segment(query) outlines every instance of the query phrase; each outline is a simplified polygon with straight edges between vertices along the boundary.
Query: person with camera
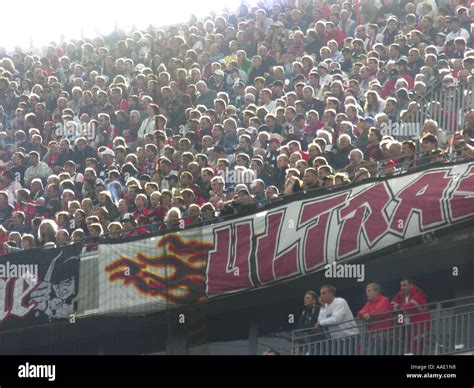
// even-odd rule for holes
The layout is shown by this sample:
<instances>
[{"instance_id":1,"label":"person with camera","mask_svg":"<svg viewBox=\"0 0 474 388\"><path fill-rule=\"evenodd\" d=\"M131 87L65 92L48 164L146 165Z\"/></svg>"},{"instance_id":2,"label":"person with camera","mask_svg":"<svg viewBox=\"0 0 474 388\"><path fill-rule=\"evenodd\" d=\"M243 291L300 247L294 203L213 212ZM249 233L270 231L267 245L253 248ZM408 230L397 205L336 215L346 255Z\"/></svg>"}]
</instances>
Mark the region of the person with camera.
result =
<instances>
[{"instance_id":1,"label":"person with camera","mask_svg":"<svg viewBox=\"0 0 474 388\"><path fill-rule=\"evenodd\" d=\"M284 192L284 196L293 195L293 194L302 193L304 189L304 184L302 180L297 177L298 176L290 175L292 176L288 176L285 182Z\"/></svg>"},{"instance_id":2,"label":"person with camera","mask_svg":"<svg viewBox=\"0 0 474 388\"><path fill-rule=\"evenodd\" d=\"M247 188L241 188L236 194L232 201L225 203L224 206L220 212L220 216L225 216L249 214L255 213L258 209L258 204L254 200L253 196L252 196Z\"/></svg>"},{"instance_id":3,"label":"person with camera","mask_svg":"<svg viewBox=\"0 0 474 388\"><path fill-rule=\"evenodd\" d=\"M254 198L248 189L242 187L236 194L238 195L234 199L234 203L236 208L237 214L249 214L256 213L258 208L257 204Z\"/></svg>"}]
</instances>

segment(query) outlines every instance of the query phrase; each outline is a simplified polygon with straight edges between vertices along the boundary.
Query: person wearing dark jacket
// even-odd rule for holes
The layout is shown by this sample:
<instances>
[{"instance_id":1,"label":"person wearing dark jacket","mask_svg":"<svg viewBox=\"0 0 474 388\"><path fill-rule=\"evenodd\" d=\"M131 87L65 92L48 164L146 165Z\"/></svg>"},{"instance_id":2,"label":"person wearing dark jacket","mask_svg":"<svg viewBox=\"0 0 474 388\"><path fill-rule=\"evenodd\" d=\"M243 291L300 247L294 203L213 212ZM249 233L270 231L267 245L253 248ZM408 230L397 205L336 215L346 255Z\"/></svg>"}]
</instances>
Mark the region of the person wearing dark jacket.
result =
<instances>
[{"instance_id":1,"label":"person wearing dark jacket","mask_svg":"<svg viewBox=\"0 0 474 388\"><path fill-rule=\"evenodd\" d=\"M226 203L220 213L220 216L225 216L240 215L256 213L258 209L258 204L254 200L248 189L241 189L239 191L231 202Z\"/></svg>"},{"instance_id":2,"label":"person wearing dark jacket","mask_svg":"<svg viewBox=\"0 0 474 388\"><path fill-rule=\"evenodd\" d=\"M3 225L12 215L14 209L12 205L9 204L8 199L8 194L4 191L0 191L0 224Z\"/></svg>"},{"instance_id":3,"label":"person wearing dark jacket","mask_svg":"<svg viewBox=\"0 0 474 388\"><path fill-rule=\"evenodd\" d=\"M319 298L315 292L310 290L305 293L303 309L299 318L297 326L297 330L303 330L298 333L306 338L296 341L301 346L297 346L296 351L297 354L307 354L310 349L309 344L312 342L323 339L321 334L322 330L320 329L316 329L316 323L317 325L320 309ZM315 336L308 336L309 332L314 332Z\"/></svg>"},{"instance_id":4,"label":"person wearing dark jacket","mask_svg":"<svg viewBox=\"0 0 474 388\"><path fill-rule=\"evenodd\" d=\"M62 139L59 144L60 151L57 158L56 164L60 167L64 167L65 162L71 160L73 161L76 156L74 152L70 149L70 143L68 139Z\"/></svg>"},{"instance_id":5,"label":"person wearing dark jacket","mask_svg":"<svg viewBox=\"0 0 474 388\"><path fill-rule=\"evenodd\" d=\"M351 144L351 140L350 136L346 134L342 134L338 139L338 144L336 152L334 153L333 166L338 170L342 169L346 167L348 163L348 159L350 152L355 148Z\"/></svg>"},{"instance_id":6,"label":"person wearing dark jacket","mask_svg":"<svg viewBox=\"0 0 474 388\"><path fill-rule=\"evenodd\" d=\"M286 176L286 172L289 167L289 159L287 155L285 154L280 154L277 159L277 166L275 170L274 169L273 179L274 177L275 186L282 192L284 191L285 185Z\"/></svg>"},{"instance_id":7,"label":"person wearing dark jacket","mask_svg":"<svg viewBox=\"0 0 474 388\"><path fill-rule=\"evenodd\" d=\"M262 65L263 64L261 55L256 55L252 57L252 65L251 69L249 73L248 80L249 84L253 84L255 78L264 76L265 70Z\"/></svg>"},{"instance_id":8,"label":"person wearing dark jacket","mask_svg":"<svg viewBox=\"0 0 474 388\"><path fill-rule=\"evenodd\" d=\"M320 309L318 301L318 297L314 291L307 291L304 298L304 306L302 312L298 321L297 330L305 329L311 329L315 328L318 318Z\"/></svg>"},{"instance_id":9,"label":"person wearing dark jacket","mask_svg":"<svg viewBox=\"0 0 474 388\"><path fill-rule=\"evenodd\" d=\"M269 186L274 184L274 182L273 177L264 170L264 166L262 160L259 158L253 158L251 162L251 168L256 174L255 178L257 179L261 179L265 184L265 186Z\"/></svg>"},{"instance_id":10,"label":"person wearing dark jacket","mask_svg":"<svg viewBox=\"0 0 474 388\"><path fill-rule=\"evenodd\" d=\"M96 152L92 147L87 145L87 140L82 137L76 140L76 144L73 161L75 161L78 166L77 171L83 173L86 167L86 160L89 158L98 159L98 156Z\"/></svg>"}]
</instances>

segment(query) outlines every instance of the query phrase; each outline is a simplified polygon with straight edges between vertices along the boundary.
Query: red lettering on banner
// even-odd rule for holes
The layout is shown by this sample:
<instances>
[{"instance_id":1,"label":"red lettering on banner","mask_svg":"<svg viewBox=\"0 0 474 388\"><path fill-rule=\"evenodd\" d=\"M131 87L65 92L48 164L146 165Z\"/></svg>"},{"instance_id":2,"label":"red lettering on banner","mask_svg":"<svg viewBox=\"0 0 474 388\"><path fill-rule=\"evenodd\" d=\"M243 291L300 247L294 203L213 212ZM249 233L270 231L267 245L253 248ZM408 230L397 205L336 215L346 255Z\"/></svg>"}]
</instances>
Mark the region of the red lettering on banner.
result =
<instances>
[{"instance_id":1,"label":"red lettering on banner","mask_svg":"<svg viewBox=\"0 0 474 388\"><path fill-rule=\"evenodd\" d=\"M14 284L13 297L13 302L11 310L11 315L16 316L22 318L27 316L35 307L37 303L33 302L25 307L24 299L35 289L38 284L38 279L28 276L17 278Z\"/></svg>"},{"instance_id":2,"label":"red lettering on banner","mask_svg":"<svg viewBox=\"0 0 474 388\"><path fill-rule=\"evenodd\" d=\"M303 253L305 272L311 271L318 266L326 262L326 249L328 245L328 234L329 220L332 212L346 200L348 194L346 193L330 198L303 205L300 216L299 225L303 225L311 221L316 223L306 229L304 241L304 253Z\"/></svg>"},{"instance_id":3,"label":"red lettering on banner","mask_svg":"<svg viewBox=\"0 0 474 388\"><path fill-rule=\"evenodd\" d=\"M364 232L370 247L381 237L388 231L389 223L384 214L384 209L390 203L391 197L388 192L384 183L379 183L350 198L347 206L340 210L341 223L338 241L338 248L337 253L339 258L358 252L360 248L360 244L361 234Z\"/></svg>"},{"instance_id":4,"label":"red lettering on banner","mask_svg":"<svg viewBox=\"0 0 474 388\"><path fill-rule=\"evenodd\" d=\"M365 185L351 197L352 189L321 198L308 199L270 211L265 217L265 231L255 238L256 247L252 245L253 224L248 219L234 226L218 227L214 230L215 243L213 251L209 253L207 290L210 297L252 288L257 281L264 285L281 279L316 271L327 262L327 255L334 253L337 259L349 257L360 257L370 251L374 252L394 244L399 240L394 234L403 238L416 237L427 230L438 229L448 226L455 220L472 217L474 213L474 164L441 168L414 175L395 177L389 180ZM296 223L294 232L283 223L290 218ZM255 252L255 267L250 265L253 251ZM414 225L418 218L420 226ZM235 276L237 269L240 276ZM453 182L455 176L459 181Z\"/></svg>"},{"instance_id":5,"label":"red lettering on banner","mask_svg":"<svg viewBox=\"0 0 474 388\"><path fill-rule=\"evenodd\" d=\"M234 237L233 230L231 226L215 231L215 250L209 253L207 276L207 290L208 296L213 296L221 294L229 293L253 287L251 279L250 268L249 262L250 258L252 243L252 230L249 222L235 225L236 232Z\"/></svg>"},{"instance_id":6,"label":"red lettering on banner","mask_svg":"<svg viewBox=\"0 0 474 388\"><path fill-rule=\"evenodd\" d=\"M442 209L442 200L445 191L449 185L452 178L447 175L447 171L436 171L434 172L426 172L415 181L402 190L395 199L399 202L392 218L391 228L394 232L403 236L406 232L407 224L413 212L419 213L421 221L421 230L425 230L431 227L441 224L445 222Z\"/></svg>"},{"instance_id":7,"label":"red lettering on banner","mask_svg":"<svg viewBox=\"0 0 474 388\"><path fill-rule=\"evenodd\" d=\"M450 202L451 213L453 221L465 218L474 215L474 165L469 170L468 174L460 180L458 185L451 197Z\"/></svg>"},{"instance_id":8,"label":"red lettering on banner","mask_svg":"<svg viewBox=\"0 0 474 388\"><path fill-rule=\"evenodd\" d=\"M0 323L7 319L8 318L10 311L8 300L8 294L9 283L14 279L10 278L0 278Z\"/></svg>"},{"instance_id":9,"label":"red lettering on banner","mask_svg":"<svg viewBox=\"0 0 474 388\"><path fill-rule=\"evenodd\" d=\"M279 236L285 235L281 231L284 212L279 212L267 215L266 220L266 234L258 238L256 252L257 275L260 282L264 284L299 273L298 268L298 245L294 243L279 254L277 253Z\"/></svg>"},{"instance_id":10,"label":"red lettering on banner","mask_svg":"<svg viewBox=\"0 0 474 388\"><path fill-rule=\"evenodd\" d=\"M10 315L21 318L25 318L34 308L37 304L32 301L29 305L25 306L25 298L35 289L38 284L37 279L32 277L23 277L19 278L0 278L0 323L6 320Z\"/></svg>"}]
</instances>

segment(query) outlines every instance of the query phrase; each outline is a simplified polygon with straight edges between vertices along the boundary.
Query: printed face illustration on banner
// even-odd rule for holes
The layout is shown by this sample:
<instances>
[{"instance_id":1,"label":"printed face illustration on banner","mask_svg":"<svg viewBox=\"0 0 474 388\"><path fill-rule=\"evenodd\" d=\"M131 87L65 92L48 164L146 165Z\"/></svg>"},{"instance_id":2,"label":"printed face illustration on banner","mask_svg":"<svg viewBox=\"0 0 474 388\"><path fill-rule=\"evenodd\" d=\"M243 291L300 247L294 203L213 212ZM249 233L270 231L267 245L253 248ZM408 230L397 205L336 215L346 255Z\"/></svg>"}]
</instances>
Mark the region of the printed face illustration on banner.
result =
<instances>
[{"instance_id":1,"label":"printed face illustration on banner","mask_svg":"<svg viewBox=\"0 0 474 388\"><path fill-rule=\"evenodd\" d=\"M0 331L12 327L27 326L44 323L52 319L68 319L74 311L73 302L78 290L79 268L79 256L82 246L76 244L58 249L46 249L31 251L22 251L0 257ZM25 267L31 268L26 272L20 270ZM14 270L15 266L19 268L18 272ZM3 267L9 271L2 271Z\"/></svg>"}]
</instances>

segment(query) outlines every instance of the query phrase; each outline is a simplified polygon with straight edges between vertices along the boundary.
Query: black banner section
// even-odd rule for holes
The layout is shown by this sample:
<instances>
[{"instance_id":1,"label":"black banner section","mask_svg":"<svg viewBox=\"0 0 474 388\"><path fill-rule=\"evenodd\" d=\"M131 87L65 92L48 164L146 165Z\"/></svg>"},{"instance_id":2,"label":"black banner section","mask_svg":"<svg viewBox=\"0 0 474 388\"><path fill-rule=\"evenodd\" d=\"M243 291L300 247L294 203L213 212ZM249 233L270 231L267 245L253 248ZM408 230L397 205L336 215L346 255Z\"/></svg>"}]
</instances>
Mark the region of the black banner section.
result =
<instances>
[{"instance_id":1,"label":"black banner section","mask_svg":"<svg viewBox=\"0 0 474 388\"><path fill-rule=\"evenodd\" d=\"M58 248L46 249L35 249L17 252L0 257L0 331L15 329L46 323L59 319L69 319L74 310L74 299L78 293L79 263L79 256L83 244L76 244Z\"/></svg>"}]
</instances>

